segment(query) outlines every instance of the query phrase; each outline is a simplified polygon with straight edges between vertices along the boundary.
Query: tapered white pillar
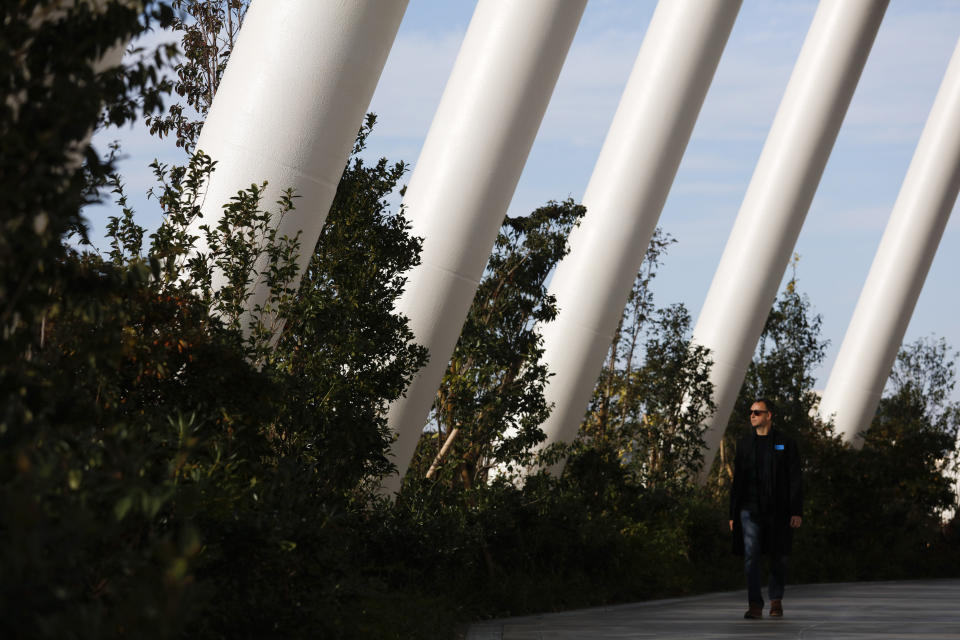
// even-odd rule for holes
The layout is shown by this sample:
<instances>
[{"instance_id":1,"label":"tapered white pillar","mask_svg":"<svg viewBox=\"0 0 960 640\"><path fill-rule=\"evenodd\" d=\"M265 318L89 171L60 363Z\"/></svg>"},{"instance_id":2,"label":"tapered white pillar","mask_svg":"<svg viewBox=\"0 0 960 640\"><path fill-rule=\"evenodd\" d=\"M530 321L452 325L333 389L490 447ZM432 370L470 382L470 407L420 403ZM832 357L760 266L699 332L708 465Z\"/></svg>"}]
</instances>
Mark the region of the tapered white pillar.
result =
<instances>
[{"instance_id":1,"label":"tapered white pillar","mask_svg":"<svg viewBox=\"0 0 960 640\"><path fill-rule=\"evenodd\" d=\"M542 427L547 436L546 444L574 440L633 284L740 7L740 0L661 0L654 14L584 195L585 219L570 235L570 253L559 263L548 292L556 297L559 310L556 320L543 326L544 360L552 374L544 394L555 407Z\"/></svg>"},{"instance_id":2,"label":"tapered white pillar","mask_svg":"<svg viewBox=\"0 0 960 640\"><path fill-rule=\"evenodd\" d=\"M711 377L717 411L706 423L703 479L709 470L770 309L794 247L798 235L887 6L886 0L821 0L770 131L692 335L695 343L710 348L713 362Z\"/></svg>"},{"instance_id":3,"label":"tapered white pillar","mask_svg":"<svg viewBox=\"0 0 960 640\"><path fill-rule=\"evenodd\" d=\"M820 404L820 414L825 420L834 417L837 432L848 442L863 444L857 435L869 427L934 256L960 189L960 46L958 42L918 144L831 373Z\"/></svg>"},{"instance_id":4,"label":"tapered white pillar","mask_svg":"<svg viewBox=\"0 0 960 640\"><path fill-rule=\"evenodd\" d=\"M420 265L410 272L406 290L397 303L397 310L407 316L416 340L429 349L429 362L416 376L404 397L390 405L388 424L397 435L392 454L400 474L384 478L384 491L395 492L410 461L494 243L584 9L586 0L530 0L516 1L479 0L403 200L415 235L425 237Z\"/></svg>"},{"instance_id":5,"label":"tapered white pillar","mask_svg":"<svg viewBox=\"0 0 960 640\"><path fill-rule=\"evenodd\" d=\"M214 226L224 206L237 191L266 180L269 184L261 205L269 210L285 188L295 189L295 210L285 217L279 232L290 236L302 231L299 264L302 273L311 257L351 149L393 43L407 5L407 0L353 0L346 2L307 0L254 0L248 11L237 43L196 145L218 163L207 187L200 223ZM250 305L262 302L266 292L255 289Z\"/></svg>"}]
</instances>

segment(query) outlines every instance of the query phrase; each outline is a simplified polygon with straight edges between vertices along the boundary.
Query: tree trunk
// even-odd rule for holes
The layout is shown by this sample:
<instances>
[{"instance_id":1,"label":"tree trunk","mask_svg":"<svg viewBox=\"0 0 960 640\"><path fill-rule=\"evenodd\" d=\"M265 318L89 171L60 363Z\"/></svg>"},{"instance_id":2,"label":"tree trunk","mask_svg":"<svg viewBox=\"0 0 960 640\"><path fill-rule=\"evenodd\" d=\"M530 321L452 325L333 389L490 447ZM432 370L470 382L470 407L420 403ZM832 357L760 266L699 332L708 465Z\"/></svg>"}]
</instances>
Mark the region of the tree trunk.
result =
<instances>
[{"instance_id":1,"label":"tree trunk","mask_svg":"<svg viewBox=\"0 0 960 640\"><path fill-rule=\"evenodd\" d=\"M459 427L455 427L449 433L442 447L435 457L429 469L426 474L426 478L429 479L433 477L439 467L439 465L451 447L459 432Z\"/></svg>"}]
</instances>

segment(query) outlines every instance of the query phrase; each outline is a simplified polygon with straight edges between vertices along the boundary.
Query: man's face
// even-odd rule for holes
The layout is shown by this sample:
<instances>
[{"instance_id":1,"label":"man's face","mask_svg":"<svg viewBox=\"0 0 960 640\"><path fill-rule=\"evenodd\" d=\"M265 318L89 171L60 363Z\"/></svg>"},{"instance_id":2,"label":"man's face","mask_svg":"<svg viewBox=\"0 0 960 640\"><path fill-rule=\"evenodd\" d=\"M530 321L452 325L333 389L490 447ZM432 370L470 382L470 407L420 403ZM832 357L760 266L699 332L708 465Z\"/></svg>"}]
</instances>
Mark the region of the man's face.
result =
<instances>
[{"instance_id":1,"label":"man's face","mask_svg":"<svg viewBox=\"0 0 960 640\"><path fill-rule=\"evenodd\" d=\"M761 429L769 426L771 422L771 414L764 402L756 402L751 405L750 412L750 421L752 426L756 429Z\"/></svg>"}]
</instances>

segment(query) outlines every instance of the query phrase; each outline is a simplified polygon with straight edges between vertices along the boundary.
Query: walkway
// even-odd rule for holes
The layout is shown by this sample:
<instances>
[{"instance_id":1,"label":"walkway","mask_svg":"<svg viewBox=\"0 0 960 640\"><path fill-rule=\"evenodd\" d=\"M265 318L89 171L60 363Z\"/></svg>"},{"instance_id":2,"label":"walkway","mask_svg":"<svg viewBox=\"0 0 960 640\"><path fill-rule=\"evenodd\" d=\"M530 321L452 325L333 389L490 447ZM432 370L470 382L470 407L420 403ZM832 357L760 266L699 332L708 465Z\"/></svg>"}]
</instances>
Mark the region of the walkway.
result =
<instances>
[{"instance_id":1,"label":"walkway","mask_svg":"<svg viewBox=\"0 0 960 640\"><path fill-rule=\"evenodd\" d=\"M467 640L540 640L672 638L829 639L851 640L916 639L960 640L960 579L943 580L805 585L789 587L784 602L785 618L765 618L761 620L743 620L745 590L525 617L510 618L473 624L468 631Z\"/></svg>"}]
</instances>

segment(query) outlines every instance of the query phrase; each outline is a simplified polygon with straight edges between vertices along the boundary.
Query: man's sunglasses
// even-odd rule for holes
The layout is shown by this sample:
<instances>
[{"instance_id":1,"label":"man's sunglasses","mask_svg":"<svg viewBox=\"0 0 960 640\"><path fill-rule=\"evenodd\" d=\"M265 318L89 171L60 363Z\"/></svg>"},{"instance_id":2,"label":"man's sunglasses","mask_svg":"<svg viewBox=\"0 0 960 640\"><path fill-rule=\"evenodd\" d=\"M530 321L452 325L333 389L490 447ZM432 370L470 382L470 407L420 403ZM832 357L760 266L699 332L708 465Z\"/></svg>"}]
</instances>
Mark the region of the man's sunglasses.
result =
<instances>
[{"instance_id":1,"label":"man's sunglasses","mask_svg":"<svg viewBox=\"0 0 960 640\"><path fill-rule=\"evenodd\" d=\"M749 413L752 416L760 416L764 414L770 412L766 410L750 410Z\"/></svg>"}]
</instances>

